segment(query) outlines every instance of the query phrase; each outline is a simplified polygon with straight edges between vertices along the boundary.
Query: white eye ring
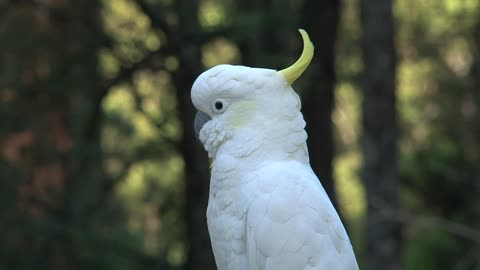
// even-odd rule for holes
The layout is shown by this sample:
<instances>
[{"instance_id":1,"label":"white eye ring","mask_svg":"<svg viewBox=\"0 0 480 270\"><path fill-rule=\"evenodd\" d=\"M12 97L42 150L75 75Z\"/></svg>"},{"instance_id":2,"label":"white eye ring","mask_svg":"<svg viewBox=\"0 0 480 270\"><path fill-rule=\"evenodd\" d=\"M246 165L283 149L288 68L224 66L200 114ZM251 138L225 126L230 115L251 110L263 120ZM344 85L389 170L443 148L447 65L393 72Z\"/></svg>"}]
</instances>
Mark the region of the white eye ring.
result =
<instances>
[{"instance_id":1,"label":"white eye ring","mask_svg":"<svg viewBox=\"0 0 480 270\"><path fill-rule=\"evenodd\" d=\"M227 106L227 104L225 100L221 99L216 99L212 104L212 108L213 112L217 113L221 113L224 112Z\"/></svg>"}]
</instances>

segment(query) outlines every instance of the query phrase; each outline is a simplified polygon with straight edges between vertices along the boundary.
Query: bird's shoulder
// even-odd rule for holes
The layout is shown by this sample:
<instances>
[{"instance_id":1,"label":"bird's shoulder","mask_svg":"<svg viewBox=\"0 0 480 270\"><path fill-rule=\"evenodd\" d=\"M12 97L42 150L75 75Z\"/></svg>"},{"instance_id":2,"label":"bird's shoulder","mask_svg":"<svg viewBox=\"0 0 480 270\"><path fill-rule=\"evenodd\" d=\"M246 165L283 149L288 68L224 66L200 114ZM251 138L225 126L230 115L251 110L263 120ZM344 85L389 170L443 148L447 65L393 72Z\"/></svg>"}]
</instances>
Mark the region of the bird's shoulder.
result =
<instances>
[{"instance_id":1,"label":"bird's shoulder","mask_svg":"<svg viewBox=\"0 0 480 270\"><path fill-rule=\"evenodd\" d=\"M312 170L309 164L293 160L291 161L280 161L270 162L253 171L249 177L253 179L250 186L254 189L258 191L259 195L268 195L275 192L280 192L289 190L288 197L297 197L307 189L313 189L313 194L318 193L318 195L327 196L318 178Z\"/></svg>"}]
</instances>

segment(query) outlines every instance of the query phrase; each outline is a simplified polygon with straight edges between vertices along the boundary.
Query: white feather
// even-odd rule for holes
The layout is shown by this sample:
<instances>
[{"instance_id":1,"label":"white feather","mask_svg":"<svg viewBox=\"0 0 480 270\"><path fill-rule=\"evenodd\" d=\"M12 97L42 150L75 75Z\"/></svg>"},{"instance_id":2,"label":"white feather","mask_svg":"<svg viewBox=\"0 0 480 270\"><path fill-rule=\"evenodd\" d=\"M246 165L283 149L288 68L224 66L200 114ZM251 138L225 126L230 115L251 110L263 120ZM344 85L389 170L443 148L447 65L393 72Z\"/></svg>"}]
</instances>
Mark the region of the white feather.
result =
<instances>
[{"instance_id":1,"label":"white feather","mask_svg":"<svg viewBox=\"0 0 480 270\"><path fill-rule=\"evenodd\" d=\"M204 72L197 80L192 89L192 100L197 109L209 115L213 119L206 123L200 132L200 138L210 156L214 158L207 215L208 226L218 270L357 270L358 266L348 237L339 217L319 181L310 167L306 143L305 122L301 113L299 98L282 76L273 70L248 68L240 66L221 65ZM223 113L215 113L211 108L211 103L220 98L230 105ZM240 123L235 120L239 114L243 114Z\"/></svg>"}]
</instances>

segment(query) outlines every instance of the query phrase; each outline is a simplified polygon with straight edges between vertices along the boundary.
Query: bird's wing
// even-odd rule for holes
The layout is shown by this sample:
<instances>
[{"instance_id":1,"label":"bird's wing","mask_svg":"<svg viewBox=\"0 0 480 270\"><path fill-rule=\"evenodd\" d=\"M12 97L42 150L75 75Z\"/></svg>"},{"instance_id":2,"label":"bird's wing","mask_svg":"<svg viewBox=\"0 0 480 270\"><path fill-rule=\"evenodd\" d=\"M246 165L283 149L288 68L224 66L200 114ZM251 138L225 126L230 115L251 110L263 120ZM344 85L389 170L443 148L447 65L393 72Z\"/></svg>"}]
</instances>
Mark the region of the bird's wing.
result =
<instances>
[{"instance_id":1,"label":"bird's wing","mask_svg":"<svg viewBox=\"0 0 480 270\"><path fill-rule=\"evenodd\" d=\"M248 210L246 224L246 236L247 248L250 270L291 270L295 269L316 270L357 270L358 266L349 240L345 230L336 212L318 179L307 165L300 166L278 165L262 171L257 182L258 195L252 202Z\"/></svg>"}]
</instances>

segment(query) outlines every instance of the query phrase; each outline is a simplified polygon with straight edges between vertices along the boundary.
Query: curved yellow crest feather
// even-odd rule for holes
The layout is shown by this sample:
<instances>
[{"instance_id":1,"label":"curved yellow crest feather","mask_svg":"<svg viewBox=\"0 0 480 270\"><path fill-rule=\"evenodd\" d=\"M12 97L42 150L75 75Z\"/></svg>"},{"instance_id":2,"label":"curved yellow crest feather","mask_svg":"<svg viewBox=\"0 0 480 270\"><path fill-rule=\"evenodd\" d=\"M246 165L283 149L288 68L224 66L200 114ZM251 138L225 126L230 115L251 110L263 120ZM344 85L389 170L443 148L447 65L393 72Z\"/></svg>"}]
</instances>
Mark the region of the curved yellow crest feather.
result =
<instances>
[{"instance_id":1,"label":"curved yellow crest feather","mask_svg":"<svg viewBox=\"0 0 480 270\"><path fill-rule=\"evenodd\" d=\"M289 67L278 72L282 74L290 85L304 72L310 63L313 57L314 47L308 35L304 29L298 29L302 36L304 46L303 51L300 57L294 64Z\"/></svg>"}]
</instances>

